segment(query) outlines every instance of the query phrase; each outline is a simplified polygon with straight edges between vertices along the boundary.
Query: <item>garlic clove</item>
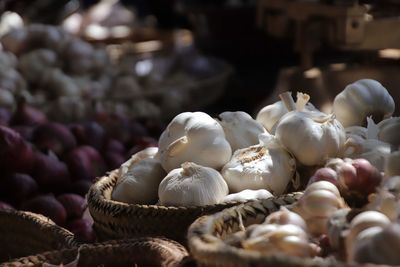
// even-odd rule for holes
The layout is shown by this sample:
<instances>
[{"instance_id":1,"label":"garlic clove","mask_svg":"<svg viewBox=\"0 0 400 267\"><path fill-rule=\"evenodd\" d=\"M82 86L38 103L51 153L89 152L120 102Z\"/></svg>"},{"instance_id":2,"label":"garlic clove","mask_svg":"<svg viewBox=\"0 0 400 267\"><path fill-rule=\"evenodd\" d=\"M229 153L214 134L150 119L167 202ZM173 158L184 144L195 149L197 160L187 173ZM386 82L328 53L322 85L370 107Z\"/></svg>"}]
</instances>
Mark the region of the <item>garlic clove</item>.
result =
<instances>
[{"instance_id":1,"label":"garlic clove","mask_svg":"<svg viewBox=\"0 0 400 267\"><path fill-rule=\"evenodd\" d=\"M390 144L393 148L397 149L400 145L400 139L398 135L398 134L400 130L400 117L393 117L383 120L378 123L379 131L378 136L379 140Z\"/></svg>"},{"instance_id":2,"label":"garlic clove","mask_svg":"<svg viewBox=\"0 0 400 267\"><path fill-rule=\"evenodd\" d=\"M281 210L274 212L269 215L268 215L263 224L274 224L281 225L290 224L295 225L301 228L305 231L307 231L307 227L306 223L301 216L294 212L289 211L286 207L281 207Z\"/></svg>"},{"instance_id":3,"label":"garlic clove","mask_svg":"<svg viewBox=\"0 0 400 267\"><path fill-rule=\"evenodd\" d=\"M345 127L353 126L357 125L362 126L365 122L367 117L372 115L375 121L379 121L392 115L395 109L395 104L393 99L385 88L377 81L370 79L362 79L346 86L344 90L335 97L333 104L333 111L337 118L342 124Z\"/></svg>"},{"instance_id":4,"label":"garlic clove","mask_svg":"<svg viewBox=\"0 0 400 267\"><path fill-rule=\"evenodd\" d=\"M124 176L128 171L130 167L142 160L148 158L153 158L157 155L158 151L158 148L156 147L148 147L138 152L131 156L131 158L120 166L118 174L119 178L120 177Z\"/></svg>"},{"instance_id":5,"label":"garlic clove","mask_svg":"<svg viewBox=\"0 0 400 267\"><path fill-rule=\"evenodd\" d=\"M266 131L262 125L251 117L250 115L246 113L241 111L235 112L224 112L219 115L220 120L217 120L224 130L225 136L230 144L233 151L253 145L258 144L258 138L259 134L266 133Z\"/></svg>"},{"instance_id":6,"label":"garlic clove","mask_svg":"<svg viewBox=\"0 0 400 267\"><path fill-rule=\"evenodd\" d=\"M161 205L170 206L200 206L216 204L222 202L228 193L228 187L225 181L219 172L212 168L201 166L191 162L184 162L181 167L170 171L167 175L161 182L158 188L158 194Z\"/></svg>"},{"instance_id":7,"label":"garlic clove","mask_svg":"<svg viewBox=\"0 0 400 267\"><path fill-rule=\"evenodd\" d=\"M223 200L223 202L233 202L231 201L245 202L250 200L261 199L265 199L273 197L273 195L268 191L264 189L255 190L247 189L241 191L237 193L233 193L226 196Z\"/></svg>"}]
</instances>

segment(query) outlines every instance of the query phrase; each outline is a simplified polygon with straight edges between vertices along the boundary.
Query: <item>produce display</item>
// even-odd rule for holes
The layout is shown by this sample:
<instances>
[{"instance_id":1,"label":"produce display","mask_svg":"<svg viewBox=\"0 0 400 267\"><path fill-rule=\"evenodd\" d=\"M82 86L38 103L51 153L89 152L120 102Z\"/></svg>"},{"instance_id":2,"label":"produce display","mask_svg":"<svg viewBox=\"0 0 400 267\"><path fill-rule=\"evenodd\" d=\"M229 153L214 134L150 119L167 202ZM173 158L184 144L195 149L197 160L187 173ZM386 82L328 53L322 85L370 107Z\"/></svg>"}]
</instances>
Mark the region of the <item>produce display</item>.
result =
<instances>
[{"instance_id":1,"label":"produce display","mask_svg":"<svg viewBox=\"0 0 400 267\"><path fill-rule=\"evenodd\" d=\"M226 79L226 64L201 55L194 47L192 42L183 45L178 37L175 45L179 48L153 53L131 53L121 45L117 50L103 44L91 44L55 26L36 24L32 24L24 27L14 29L0 38L2 49L0 53L0 107L15 109L19 96L25 98L28 103L44 111L50 119L62 122L74 122L92 118L98 111L116 113L134 118L168 118L202 101L192 99L192 91L201 90L202 81L207 80L207 84L213 91L209 96L222 92L223 86L216 86L211 85ZM205 97L203 102L209 98Z\"/></svg>"},{"instance_id":2,"label":"produce display","mask_svg":"<svg viewBox=\"0 0 400 267\"><path fill-rule=\"evenodd\" d=\"M255 119L243 112L224 112L216 119L203 112L187 112L177 115L168 125L158 140L158 148L145 149L137 153L119 168L119 179L112 193L112 199L133 204L149 204L167 206L197 206L210 205L235 200L243 201L280 195L297 190L306 190L298 202L268 216L263 224L250 226L225 240L231 245L269 255L277 253L303 257L316 257L329 256L347 262L390 264L398 263L397 255L383 256L365 256L366 251L379 244L389 233L393 235L390 242L396 243L400 226L397 221L399 209L397 192L399 171L396 163L399 156L396 129L397 118L391 116L394 111L393 99L381 84L372 80L360 80L346 87L334 100L334 110L340 109L341 115L323 113L310 104L308 95L297 92L297 101L293 100L290 92L280 94L280 101L262 109ZM355 101L354 95L359 95L357 105L343 103ZM387 101L388 105L376 104L372 101ZM347 111L339 105L346 105L353 109ZM377 224L367 221L377 219Z\"/></svg>"},{"instance_id":3,"label":"produce display","mask_svg":"<svg viewBox=\"0 0 400 267\"><path fill-rule=\"evenodd\" d=\"M10 113L7 109L2 109L2 117L0 129L0 179L2 183L0 190L0 208L16 209L29 211L45 215L59 225L64 227L75 233L78 239L90 242L96 240L92 227L93 222L87 210L85 195L96 178L118 167L129 158L131 154L150 146L157 146L156 138L163 127L149 120L141 122L128 118L106 113L100 113L92 120L66 124L52 121L41 111L20 101L14 113Z\"/></svg>"}]
</instances>

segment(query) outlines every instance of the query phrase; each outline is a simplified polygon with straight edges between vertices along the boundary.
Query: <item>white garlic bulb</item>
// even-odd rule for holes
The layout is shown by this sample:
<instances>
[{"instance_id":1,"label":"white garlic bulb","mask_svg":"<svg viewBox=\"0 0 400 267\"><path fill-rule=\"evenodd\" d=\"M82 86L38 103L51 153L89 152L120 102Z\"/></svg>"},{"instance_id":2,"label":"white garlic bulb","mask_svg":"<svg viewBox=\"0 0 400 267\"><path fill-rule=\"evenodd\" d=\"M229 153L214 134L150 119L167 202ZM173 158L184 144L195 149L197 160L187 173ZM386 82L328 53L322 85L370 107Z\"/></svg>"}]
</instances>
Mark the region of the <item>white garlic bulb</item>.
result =
<instances>
[{"instance_id":1,"label":"white garlic bulb","mask_svg":"<svg viewBox=\"0 0 400 267\"><path fill-rule=\"evenodd\" d=\"M157 201L158 195L158 187L162 179L165 177L166 173L158 160L154 158L158 148L148 148L141 151L132 156L132 158L120 166L118 180L113 190L111 198L117 201L133 204L153 204Z\"/></svg>"},{"instance_id":2,"label":"white garlic bulb","mask_svg":"<svg viewBox=\"0 0 400 267\"><path fill-rule=\"evenodd\" d=\"M384 142L389 143L392 147L392 148L396 149L400 147L400 138L398 133L400 132L400 117L392 117L383 120L377 124L378 128L379 128L378 139Z\"/></svg>"},{"instance_id":3,"label":"white garlic bulb","mask_svg":"<svg viewBox=\"0 0 400 267\"><path fill-rule=\"evenodd\" d=\"M305 257L310 256L314 256L315 252L312 245L311 245L308 240L307 234L300 226L288 224L284 225L278 225L270 224L268 225L257 225L249 230L251 231L249 238L242 241L242 247L247 250L257 251L264 255L274 255L278 253L294 256Z\"/></svg>"},{"instance_id":4,"label":"white garlic bulb","mask_svg":"<svg viewBox=\"0 0 400 267\"><path fill-rule=\"evenodd\" d=\"M328 231L327 224L329 217L337 211L337 210L345 207L345 203L341 197L339 191L335 185L326 181L319 181L313 183L307 187L304 193L297 203L295 209L295 210L306 222L310 233L314 235L326 234Z\"/></svg>"},{"instance_id":5,"label":"white garlic bulb","mask_svg":"<svg viewBox=\"0 0 400 267\"><path fill-rule=\"evenodd\" d=\"M210 167L215 169L219 169L228 162L232 154L231 148L225 137L224 130L218 122L205 113L201 112L185 112L176 116L169 124L165 130L161 135L159 139L160 158L163 168L167 171L177 168L183 163L187 161L193 162L206 167Z\"/></svg>"},{"instance_id":6,"label":"white garlic bulb","mask_svg":"<svg viewBox=\"0 0 400 267\"><path fill-rule=\"evenodd\" d=\"M233 201L244 202L251 200L260 199L266 199L274 196L270 193L270 192L264 189L255 190L247 189L239 192L230 194L225 197L222 202L229 202Z\"/></svg>"},{"instance_id":7,"label":"white garlic bulb","mask_svg":"<svg viewBox=\"0 0 400 267\"><path fill-rule=\"evenodd\" d=\"M288 210L287 208L282 206L280 210L272 213L266 217L266 218L263 224L274 224L281 225L290 224L295 225L301 228L305 231L307 231L307 227L306 223L302 217L296 213Z\"/></svg>"},{"instance_id":8,"label":"white garlic bulb","mask_svg":"<svg viewBox=\"0 0 400 267\"><path fill-rule=\"evenodd\" d=\"M364 124L367 117L372 115L377 121L390 117L393 113L395 109L395 104L393 99L385 88L377 81L370 79L362 79L346 86L344 90L335 97L333 104L334 113L337 117L344 127L358 125L362 126Z\"/></svg>"},{"instance_id":9,"label":"white garlic bulb","mask_svg":"<svg viewBox=\"0 0 400 267\"><path fill-rule=\"evenodd\" d=\"M289 112L285 105L282 101L278 101L273 104L268 105L264 107L257 113L256 120L257 121L262 124L269 133L273 133L274 126L279 120L282 116ZM309 102L305 105L304 109L310 111L314 111L318 110Z\"/></svg>"},{"instance_id":10,"label":"white garlic bulb","mask_svg":"<svg viewBox=\"0 0 400 267\"><path fill-rule=\"evenodd\" d=\"M284 115L276 125L275 135L286 149L295 156L298 161L304 165L309 166L320 165L329 158L340 156L344 147L345 137L345 131L341 124L336 120L334 115L328 115L318 111L309 112L299 111L304 109L297 104L298 108ZM280 95L285 104L290 108L292 99L290 93L285 93Z\"/></svg>"},{"instance_id":11,"label":"white garlic bulb","mask_svg":"<svg viewBox=\"0 0 400 267\"><path fill-rule=\"evenodd\" d=\"M384 160L384 172L386 177L389 177L396 176L400 175L400 151L395 151L386 156Z\"/></svg>"},{"instance_id":12,"label":"white garlic bulb","mask_svg":"<svg viewBox=\"0 0 400 267\"><path fill-rule=\"evenodd\" d=\"M353 248L349 256L349 262L367 263L391 265L400 265L400 253L397 251L400 246L400 224L391 224L383 228L381 227L372 227L363 231L358 235Z\"/></svg>"},{"instance_id":13,"label":"white garlic bulb","mask_svg":"<svg viewBox=\"0 0 400 267\"><path fill-rule=\"evenodd\" d=\"M272 135L266 134L260 134L260 144L237 150L234 154L231 159L223 168L221 173L228 185L231 192L239 192L246 189L265 189L269 191L274 195L279 195L283 194L289 183L295 175L296 169L296 163L294 159L279 143Z\"/></svg>"},{"instance_id":14,"label":"white garlic bulb","mask_svg":"<svg viewBox=\"0 0 400 267\"><path fill-rule=\"evenodd\" d=\"M347 257L351 257L352 251L354 250L354 246L356 242L356 238L360 233L368 228L374 227L378 227L382 228L390 224L390 220L383 214L377 211L364 211L353 218L350 224L349 231L345 238L345 242L347 254Z\"/></svg>"},{"instance_id":15,"label":"white garlic bulb","mask_svg":"<svg viewBox=\"0 0 400 267\"><path fill-rule=\"evenodd\" d=\"M222 202L224 198L228 193L228 187L226 183L219 172L211 168L198 165L191 162L184 162L181 167L170 171L167 175L161 182L158 189L158 194L161 205L170 206L200 206L216 204Z\"/></svg>"},{"instance_id":16,"label":"white garlic bulb","mask_svg":"<svg viewBox=\"0 0 400 267\"><path fill-rule=\"evenodd\" d=\"M219 115L220 120L217 120L224 130L226 138L230 144L233 151L253 145L258 144L258 138L259 134L266 133L265 129L260 123L253 119L250 115L245 112L239 111L234 112L224 112Z\"/></svg>"}]
</instances>

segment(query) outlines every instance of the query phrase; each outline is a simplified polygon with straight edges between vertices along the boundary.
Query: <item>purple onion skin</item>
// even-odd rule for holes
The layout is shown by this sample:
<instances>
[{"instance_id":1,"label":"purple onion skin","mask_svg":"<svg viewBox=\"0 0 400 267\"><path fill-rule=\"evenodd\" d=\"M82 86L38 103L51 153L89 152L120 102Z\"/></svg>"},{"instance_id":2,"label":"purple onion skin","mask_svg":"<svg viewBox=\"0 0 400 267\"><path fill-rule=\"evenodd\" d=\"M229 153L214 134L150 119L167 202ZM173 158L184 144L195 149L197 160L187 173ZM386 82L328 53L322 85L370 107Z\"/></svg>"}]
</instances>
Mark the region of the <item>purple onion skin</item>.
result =
<instances>
[{"instance_id":1,"label":"purple onion skin","mask_svg":"<svg viewBox=\"0 0 400 267\"><path fill-rule=\"evenodd\" d=\"M23 202L35 196L39 193L39 187L35 180L30 176L26 174L16 173L5 175L1 180L0 195L7 200L8 203L13 204L13 206L18 207Z\"/></svg>"},{"instance_id":2,"label":"purple onion skin","mask_svg":"<svg viewBox=\"0 0 400 267\"><path fill-rule=\"evenodd\" d=\"M71 193L67 193L57 196L57 200L63 205L67 213L67 216L68 220L71 219L81 218L86 208L87 204L85 198L79 195Z\"/></svg>"},{"instance_id":3,"label":"purple onion skin","mask_svg":"<svg viewBox=\"0 0 400 267\"><path fill-rule=\"evenodd\" d=\"M67 164L71 173L71 177L73 181L82 180L94 181L95 178L100 176L104 174L106 170L106 166L104 160L97 150L90 146L81 146L76 148L69 152L65 158L65 161Z\"/></svg>"},{"instance_id":4,"label":"purple onion skin","mask_svg":"<svg viewBox=\"0 0 400 267\"><path fill-rule=\"evenodd\" d=\"M45 154L40 152L36 152L35 159L33 175L34 179L36 180L42 191L47 192L52 192L57 194L65 191L71 184L69 171L66 164L58 159L54 154Z\"/></svg>"},{"instance_id":5,"label":"purple onion skin","mask_svg":"<svg viewBox=\"0 0 400 267\"><path fill-rule=\"evenodd\" d=\"M0 211L5 210L15 210L15 208L9 204L5 202L1 201L0 202Z\"/></svg>"},{"instance_id":6,"label":"purple onion skin","mask_svg":"<svg viewBox=\"0 0 400 267\"><path fill-rule=\"evenodd\" d=\"M75 137L67 127L60 123L52 122L41 125L34 131L32 140L35 145L41 150L50 150L54 152L57 156L61 156L76 147L77 143Z\"/></svg>"},{"instance_id":7,"label":"purple onion skin","mask_svg":"<svg viewBox=\"0 0 400 267\"><path fill-rule=\"evenodd\" d=\"M26 100L21 100L18 102L18 106L11 119L11 124L14 125L21 125L30 126L43 124L47 122L48 120L46 115L41 111L33 107L28 105L25 101Z\"/></svg>"},{"instance_id":8,"label":"purple onion skin","mask_svg":"<svg viewBox=\"0 0 400 267\"><path fill-rule=\"evenodd\" d=\"M67 212L63 206L54 196L50 195L40 195L29 200L21 205L21 210L23 210L41 214L49 218L54 221L57 225L64 226L66 222L67 216Z\"/></svg>"},{"instance_id":9,"label":"purple onion skin","mask_svg":"<svg viewBox=\"0 0 400 267\"><path fill-rule=\"evenodd\" d=\"M10 128L4 126L0 126L0 169L4 172L13 172L30 173L32 169L34 160L34 153L31 145L24 140L19 133Z\"/></svg>"},{"instance_id":10,"label":"purple onion skin","mask_svg":"<svg viewBox=\"0 0 400 267\"><path fill-rule=\"evenodd\" d=\"M11 113L8 109L4 108L0 108L0 125L3 126L8 126L10 122L11 118Z\"/></svg>"},{"instance_id":11,"label":"purple onion skin","mask_svg":"<svg viewBox=\"0 0 400 267\"><path fill-rule=\"evenodd\" d=\"M77 194L83 197L85 197L89 190L92 184L92 182L88 180L79 180L74 182L73 182L70 187L69 192Z\"/></svg>"},{"instance_id":12,"label":"purple onion skin","mask_svg":"<svg viewBox=\"0 0 400 267\"><path fill-rule=\"evenodd\" d=\"M91 222L83 218L79 218L81 219L76 219L72 220L67 223L66 228L72 232L74 234L78 241L82 242L91 243L96 241L96 236Z\"/></svg>"},{"instance_id":13,"label":"purple onion skin","mask_svg":"<svg viewBox=\"0 0 400 267\"><path fill-rule=\"evenodd\" d=\"M71 131L74 135L78 143L78 145L89 145L99 150L102 148L106 139L106 133L102 126L98 123L94 121L90 121L81 124L77 124L70 126Z\"/></svg>"}]
</instances>

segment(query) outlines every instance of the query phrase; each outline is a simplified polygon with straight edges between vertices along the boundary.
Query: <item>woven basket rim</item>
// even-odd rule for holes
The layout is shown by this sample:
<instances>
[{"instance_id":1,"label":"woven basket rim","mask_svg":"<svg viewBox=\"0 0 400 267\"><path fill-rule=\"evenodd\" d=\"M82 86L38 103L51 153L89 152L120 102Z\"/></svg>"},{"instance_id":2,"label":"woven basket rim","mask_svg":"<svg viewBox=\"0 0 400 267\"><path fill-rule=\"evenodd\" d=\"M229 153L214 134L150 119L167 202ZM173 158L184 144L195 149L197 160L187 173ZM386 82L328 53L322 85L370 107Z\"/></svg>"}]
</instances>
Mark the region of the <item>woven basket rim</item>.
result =
<instances>
[{"instance_id":1,"label":"woven basket rim","mask_svg":"<svg viewBox=\"0 0 400 267\"><path fill-rule=\"evenodd\" d=\"M145 209L154 210L161 211L159 210L174 211L188 211L205 210L209 210L218 208L229 207L235 205L239 205L245 203L251 202L251 200L247 201L232 201L215 204L199 206L168 206L152 204L133 204L116 201L111 199L107 199L104 195L104 191L107 189L105 183L109 182L113 179L118 179L118 169L109 172L105 175L97 179L97 181L93 184L89 190L88 195L88 202L89 208L93 202L97 202L102 205L118 207L120 209Z\"/></svg>"},{"instance_id":2,"label":"woven basket rim","mask_svg":"<svg viewBox=\"0 0 400 267\"><path fill-rule=\"evenodd\" d=\"M124 248L133 250L139 247L144 247L147 245L152 245L154 251L160 252L160 255L165 254L170 254L172 262L174 266L185 259L189 257L188 251L179 243L173 240L162 237L137 237L139 238L134 238L115 240L111 240L104 242L99 242L88 244L82 244L76 247L57 250L48 251L34 255L19 258L0 264L0 266L21 266L17 264L26 264L27 267L29 263L38 264L42 264L55 259L59 260L65 258L67 253L78 253L82 250L86 250L89 252L97 252L105 250L109 248L119 249L123 250ZM110 257L114 257L114 254L106 254ZM125 247L131 246L131 248L127 248ZM175 258L171 257L175 255Z\"/></svg>"},{"instance_id":3,"label":"woven basket rim","mask_svg":"<svg viewBox=\"0 0 400 267\"><path fill-rule=\"evenodd\" d=\"M45 216L40 214L27 211L17 210L0 210L0 221L2 217L5 218L15 220L25 221L28 223L32 223L33 227L37 226L42 229L46 229L51 231L56 234L64 237L67 242L72 246L78 245L80 243L75 240L74 234L68 230L58 225L49 218Z\"/></svg>"}]
</instances>

